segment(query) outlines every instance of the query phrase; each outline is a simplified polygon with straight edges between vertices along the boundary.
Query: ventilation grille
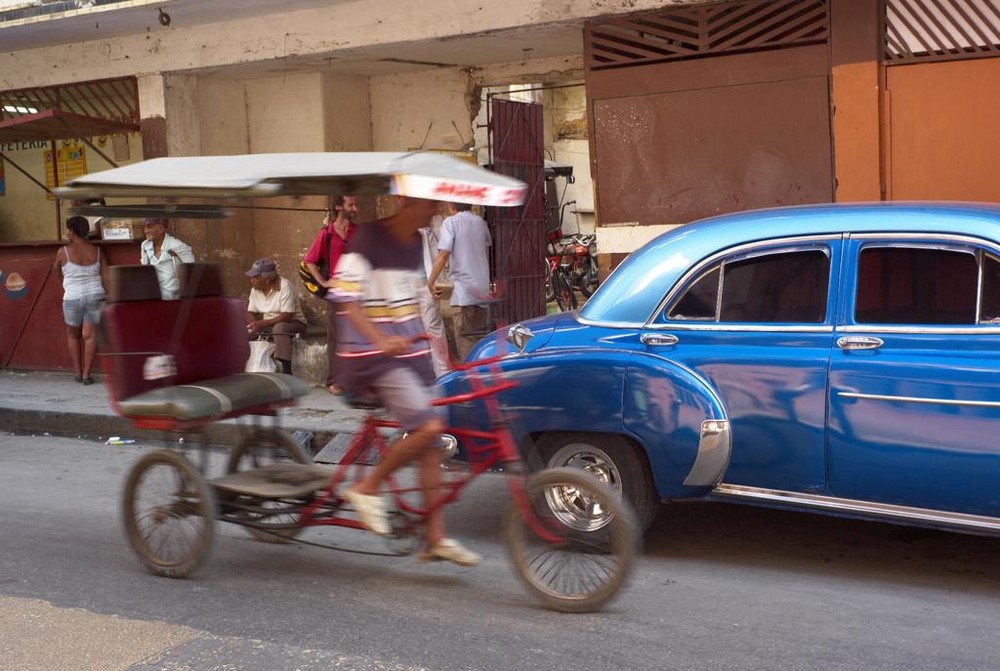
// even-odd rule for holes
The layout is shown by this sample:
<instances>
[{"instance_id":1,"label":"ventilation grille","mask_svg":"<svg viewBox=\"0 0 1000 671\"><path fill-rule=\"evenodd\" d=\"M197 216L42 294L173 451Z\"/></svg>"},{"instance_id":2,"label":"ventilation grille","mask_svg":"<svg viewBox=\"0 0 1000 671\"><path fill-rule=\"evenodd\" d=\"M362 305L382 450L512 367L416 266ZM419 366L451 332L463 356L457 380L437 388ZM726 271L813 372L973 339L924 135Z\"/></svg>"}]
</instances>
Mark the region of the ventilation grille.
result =
<instances>
[{"instance_id":1,"label":"ventilation grille","mask_svg":"<svg viewBox=\"0 0 1000 671\"><path fill-rule=\"evenodd\" d=\"M95 118L138 125L139 119L137 85L135 77L126 77L71 84L0 92L0 120L21 117L52 109Z\"/></svg>"},{"instance_id":2,"label":"ventilation grille","mask_svg":"<svg viewBox=\"0 0 1000 671\"><path fill-rule=\"evenodd\" d=\"M706 6L674 9L669 11L587 24L585 35L588 68L595 70L715 55L777 49L792 46L824 44L828 36L828 16L825 0L754 0Z\"/></svg>"},{"instance_id":3,"label":"ventilation grille","mask_svg":"<svg viewBox=\"0 0 1000 671\"><path fill-rule=\"evenodd\" d=\"M1000 55L1000 5L997 0L885 0L885 60L892 62L926 60L937 60Z\"/></svg>"}]
</instances>

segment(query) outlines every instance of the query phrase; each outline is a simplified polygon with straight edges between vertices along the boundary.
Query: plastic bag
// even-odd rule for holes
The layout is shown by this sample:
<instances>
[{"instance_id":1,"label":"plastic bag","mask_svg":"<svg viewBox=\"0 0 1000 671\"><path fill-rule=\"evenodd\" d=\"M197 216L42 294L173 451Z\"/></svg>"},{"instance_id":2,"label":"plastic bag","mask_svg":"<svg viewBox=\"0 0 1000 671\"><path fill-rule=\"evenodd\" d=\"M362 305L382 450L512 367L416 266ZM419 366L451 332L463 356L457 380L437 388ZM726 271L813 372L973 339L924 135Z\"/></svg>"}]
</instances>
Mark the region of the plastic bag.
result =
<instances>
[{"instance_id":1,"label":"plastic bag","mask_svg":"<svg viewBox=\"0 0 1000 671\"><path fill-rule=\"evenodd\" d=\"M276 362L273 357L275 351L275 347L274 343L266 340L253 340L249 342L250 348L250 354L245 369L246 372L265 372L272 373L278 371L278 367Z\"/></svg>"}]
</instances>

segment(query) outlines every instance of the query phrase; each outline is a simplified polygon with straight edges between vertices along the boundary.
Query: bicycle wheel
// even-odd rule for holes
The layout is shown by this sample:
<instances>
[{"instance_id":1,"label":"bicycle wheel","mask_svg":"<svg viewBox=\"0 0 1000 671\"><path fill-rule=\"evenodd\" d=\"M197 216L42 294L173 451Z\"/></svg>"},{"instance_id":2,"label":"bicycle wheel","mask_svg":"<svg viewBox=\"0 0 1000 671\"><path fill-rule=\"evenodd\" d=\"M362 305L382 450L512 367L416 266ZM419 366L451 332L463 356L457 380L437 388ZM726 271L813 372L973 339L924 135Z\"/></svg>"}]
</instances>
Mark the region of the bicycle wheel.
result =
<instances>
[{"instance_id":1,"label":"bicycle wheel","mask_svg":"<svg viewBox=\"0 0 1000 671\"><path fill-rule=\"evenodd\" d=\"M590 612L598 609L617 594L626 581L639 546L639 530L631 508L594 477L576 468L544 469L525 482L523 502L519 504L516 498L508 507L505 517L505 535L508 551L523 583L546 607L563 612Z\"/></svg>"},{"instance_id":2,"label":"bicycle wheel","mask_svg":"<svg viewBox=\"0 0 1000 671\"><path fill-rule=\"evenodd\" d=\"M554 301L556 297L556 294L553 283L553 276L552 269L547 259L545 259L543 263L544 269L544 290L545 302L548 303Z\"/></svg>"},{"instance_id":3,"label":"bicycle wheel","mask_svg":"<svg viewBox=\"0 0 1000 671\"><path fill-rule=\"evenodd\" d=\"M181 454L168 450L158 450L143 456L130 471L124 488L122 509L124 530L131 547L147 571L163 577L180 578L195 570L209 553L214 537L214 519L217 510L213 492L195 466Z\"/></svg>"},{"instance_id":4,"label":"bicycle wheel","mask_svg":"<svg viewBox=\"0 0 1000 671\"><path fill-rule=\"evenodd\" d=\"M575 294L571 284L565 272L558 268L552 278L553 287L555 292L555 298L560 311L566 311L575 309L577 305Z\"/></svg>"},{"instance_id":5,"label":"bicycle wheel","mask_svg":"<svg viewBox=\"0 0 1000 671\"><path fill-rule=\"evenodd\" d=\"M243 436L239 442L231 448L226 467L227 474L245 471L276 463L310 463L303 448L284 430L273 428L258 428ZM230 502L237 511L232 516L254 526L241 526L250 536L261 542L284 543L293 538L302 531L302 527L297 526L299 502L264 499L254 497L238 496Z\"/></svg>"}]
</instances>

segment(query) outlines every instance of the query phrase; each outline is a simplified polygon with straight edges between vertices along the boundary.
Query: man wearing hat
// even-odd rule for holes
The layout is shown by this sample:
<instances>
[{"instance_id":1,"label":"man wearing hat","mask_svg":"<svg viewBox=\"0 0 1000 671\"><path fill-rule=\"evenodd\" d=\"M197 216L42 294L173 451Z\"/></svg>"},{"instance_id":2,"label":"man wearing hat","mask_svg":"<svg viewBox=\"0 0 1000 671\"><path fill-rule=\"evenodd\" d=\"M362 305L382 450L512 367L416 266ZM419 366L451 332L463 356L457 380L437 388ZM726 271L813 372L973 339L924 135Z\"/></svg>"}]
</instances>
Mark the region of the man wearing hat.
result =
<instances>
[{"instance_id":1,"label":"man wearing hat","mask_svg":"<svg viewBox=\"0 0 1000 671\"><path fill-rule=\"evenodd\" d=\"M153 218L144 220L143 226L145 237L140 249L140 264L155 266L162 299L176 299L179 294L179 281L176 266L183 263L193 263L195 259L190 246L167 233L169 219Z\"/></svg>"},{"instance_id":2,"label":"man wearing hat","mask_svg":"<svg viewBox=\"0 0 1000 671\"><path fill-rule=\"evenodd\" d=\"M278 275L275 262L268 258L262 258L255 261L250 269L245 274L250 278L251 288L246 316L248 333L253 336L268 332L272 335L275 346L275 358L279 363L283 373L292 374L291 363L292 354L291 335L306 331L306 321L298 303L298 298L289 282Z\"/></svg>"}]
</instances>

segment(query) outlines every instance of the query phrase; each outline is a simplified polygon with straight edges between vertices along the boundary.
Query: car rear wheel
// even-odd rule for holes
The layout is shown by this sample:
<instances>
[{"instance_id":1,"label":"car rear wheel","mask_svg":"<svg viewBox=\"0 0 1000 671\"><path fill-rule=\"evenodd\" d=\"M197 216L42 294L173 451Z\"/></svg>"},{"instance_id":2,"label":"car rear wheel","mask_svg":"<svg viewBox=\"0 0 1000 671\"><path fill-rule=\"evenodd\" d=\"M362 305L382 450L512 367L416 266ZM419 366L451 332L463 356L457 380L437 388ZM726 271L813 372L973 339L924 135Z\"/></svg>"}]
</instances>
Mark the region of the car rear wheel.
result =
<instances>
[{"instance_id":1,"label":"car rear wheel","mask_svg":"<svg viewBox=\"0 0 1000 671\"><path fill-rule=\"evenodd\" d=\"M620 498L625 496L634 509L641 528L644 532L651 526L659 511L660 504L646 461L635 446L623 437L609 434L579 433L547 433L537 441L536 450L545 468L569 467L582 469L592 474L609 487Z\"/></svg>"}]
</instances>

